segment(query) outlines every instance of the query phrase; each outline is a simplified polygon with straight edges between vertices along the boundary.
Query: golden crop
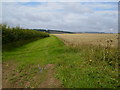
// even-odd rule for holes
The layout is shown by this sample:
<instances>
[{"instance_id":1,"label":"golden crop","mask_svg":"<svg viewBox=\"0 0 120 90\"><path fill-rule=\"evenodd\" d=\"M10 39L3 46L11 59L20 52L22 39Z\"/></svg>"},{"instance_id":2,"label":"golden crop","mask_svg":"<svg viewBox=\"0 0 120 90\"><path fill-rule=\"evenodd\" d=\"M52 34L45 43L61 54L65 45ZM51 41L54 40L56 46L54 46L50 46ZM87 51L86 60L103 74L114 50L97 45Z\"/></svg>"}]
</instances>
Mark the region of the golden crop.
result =
<instances>
[{"instance_id":1,"label":"golden crop","mask_svg":"<svg viewBox=\"0 0 120 90\"><path fill-rule=\"evenodd\" d=\"M118 34L53 34L58 37L64 41L64 43L68 45L69 44L78 45L76 46L85 45L94 45L107 46L109 42L110 44L110 46L113 47L117 47L118 45Z\"/></svg>"}]
</instances>

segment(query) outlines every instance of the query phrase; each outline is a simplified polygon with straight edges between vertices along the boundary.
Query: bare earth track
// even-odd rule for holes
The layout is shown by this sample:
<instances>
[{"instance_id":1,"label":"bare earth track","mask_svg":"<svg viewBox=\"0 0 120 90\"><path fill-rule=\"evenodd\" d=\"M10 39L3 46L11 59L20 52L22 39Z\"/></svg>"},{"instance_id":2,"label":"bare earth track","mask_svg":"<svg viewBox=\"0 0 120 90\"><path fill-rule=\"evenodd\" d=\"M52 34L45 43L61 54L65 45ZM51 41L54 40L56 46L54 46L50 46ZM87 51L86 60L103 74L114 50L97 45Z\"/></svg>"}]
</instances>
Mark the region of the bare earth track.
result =
<instances>
[{"instance_id":1,"label":"bare earth track","mask_svg":"<svg viewBox=\"0 0 120 90\"><path fill-rule=\"evenodd\" d=\"M53 77L53 74L55 74L54 69L55 65L53 64L47 64L45 67L45 68L50 70L48 70L47 79L45 81L44 80L40 86L40 88L52 88L53 87L58 88L56 87L61 87L60 81Z\"/></svg>"}]
</instances>

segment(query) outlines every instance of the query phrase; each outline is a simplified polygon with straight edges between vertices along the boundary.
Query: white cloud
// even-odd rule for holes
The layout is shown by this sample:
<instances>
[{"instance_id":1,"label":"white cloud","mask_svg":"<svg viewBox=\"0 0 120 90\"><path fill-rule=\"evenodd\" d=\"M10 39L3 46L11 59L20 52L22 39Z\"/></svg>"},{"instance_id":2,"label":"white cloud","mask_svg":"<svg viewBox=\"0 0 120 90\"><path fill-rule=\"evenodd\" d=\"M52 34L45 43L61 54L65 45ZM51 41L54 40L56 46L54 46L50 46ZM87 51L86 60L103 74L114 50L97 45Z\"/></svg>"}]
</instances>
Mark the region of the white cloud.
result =
<instances>
[{"instance_id":1,"label":"white cloud","mask_svg":"<svg viewBox=\"0 0 120 90\"><path fill-rule=\"evenodd\" d=\"M40 5L33 6L31 5L25 5L21 3L3 3L3 22L9 24L10 26L14 26L19 25L24 28L41 28L52 29L56 29L72 31L78 31L76 32L85 31L101 31L108 32L112 29L111 28L116 31L113 32L117 32L117 27L118 25L117 20L118 18L118 14L117 10L104 10L96 11L98 10L93 10L93 8L97 7L101 8L100 7L104 6L104 8L117 8L117 6L112 4L107 4L99 3L93 4L95 3L90 3L86 5L81 3L44 3L40 3Z\"/></svg>"},{"instance_id":2,"label":"white cloud","mask_svg":"<svg viewBox=\"0 0 120 90\"><path fill-rule=\"evenodd\" d=\"M120 0L2 0L2 2L118 2Z\"/></svg>"}]
</instances>

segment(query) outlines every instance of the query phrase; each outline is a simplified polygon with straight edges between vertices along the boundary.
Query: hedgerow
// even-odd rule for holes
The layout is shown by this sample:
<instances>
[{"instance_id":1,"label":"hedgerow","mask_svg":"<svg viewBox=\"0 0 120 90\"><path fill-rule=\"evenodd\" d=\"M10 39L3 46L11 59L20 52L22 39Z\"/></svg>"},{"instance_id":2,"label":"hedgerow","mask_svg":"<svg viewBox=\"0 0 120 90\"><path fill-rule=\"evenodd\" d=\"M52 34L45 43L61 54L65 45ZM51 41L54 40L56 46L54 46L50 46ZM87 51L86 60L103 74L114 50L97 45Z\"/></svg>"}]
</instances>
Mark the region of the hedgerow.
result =
<instances>
[{"instance_id":1,"label":"hedgerow","mask_svg":"<svg viewBox=\"0 0 120 90\"><path fill-rule=\"evenodd\" d=\"M49 37L49 34L47 33L34 30L28 29L23 29L19 27L12 27L12 28L6 25L2 24L0 25L2 28L2 44L5 44L18 41L25 40L34 39L38 38L42 38Z\"/></svg>"}]
</instances>

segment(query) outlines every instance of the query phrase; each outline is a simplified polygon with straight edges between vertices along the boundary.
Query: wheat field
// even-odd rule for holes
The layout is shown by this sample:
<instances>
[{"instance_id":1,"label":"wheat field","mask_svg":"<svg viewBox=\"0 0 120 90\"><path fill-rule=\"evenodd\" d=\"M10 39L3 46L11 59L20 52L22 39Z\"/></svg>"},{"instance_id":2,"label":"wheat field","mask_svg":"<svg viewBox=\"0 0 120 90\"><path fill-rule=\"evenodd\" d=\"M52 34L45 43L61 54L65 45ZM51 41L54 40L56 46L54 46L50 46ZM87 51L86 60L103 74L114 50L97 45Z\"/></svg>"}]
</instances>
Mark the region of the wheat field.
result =
<instances>
[{"instance_id":1,"label":"wheat field","mask_svg":"<svg viewBox=\"0 0 120 90\"><path fill-rule=\"evenodd\" d=\"M107 46L108 43L112 44L111 45L111 47L117 47L118 45L118 34L53 34L56 36L62 40L63 40L65 44L81 45L96 45Z\"/></svg>"}]
</instances>

